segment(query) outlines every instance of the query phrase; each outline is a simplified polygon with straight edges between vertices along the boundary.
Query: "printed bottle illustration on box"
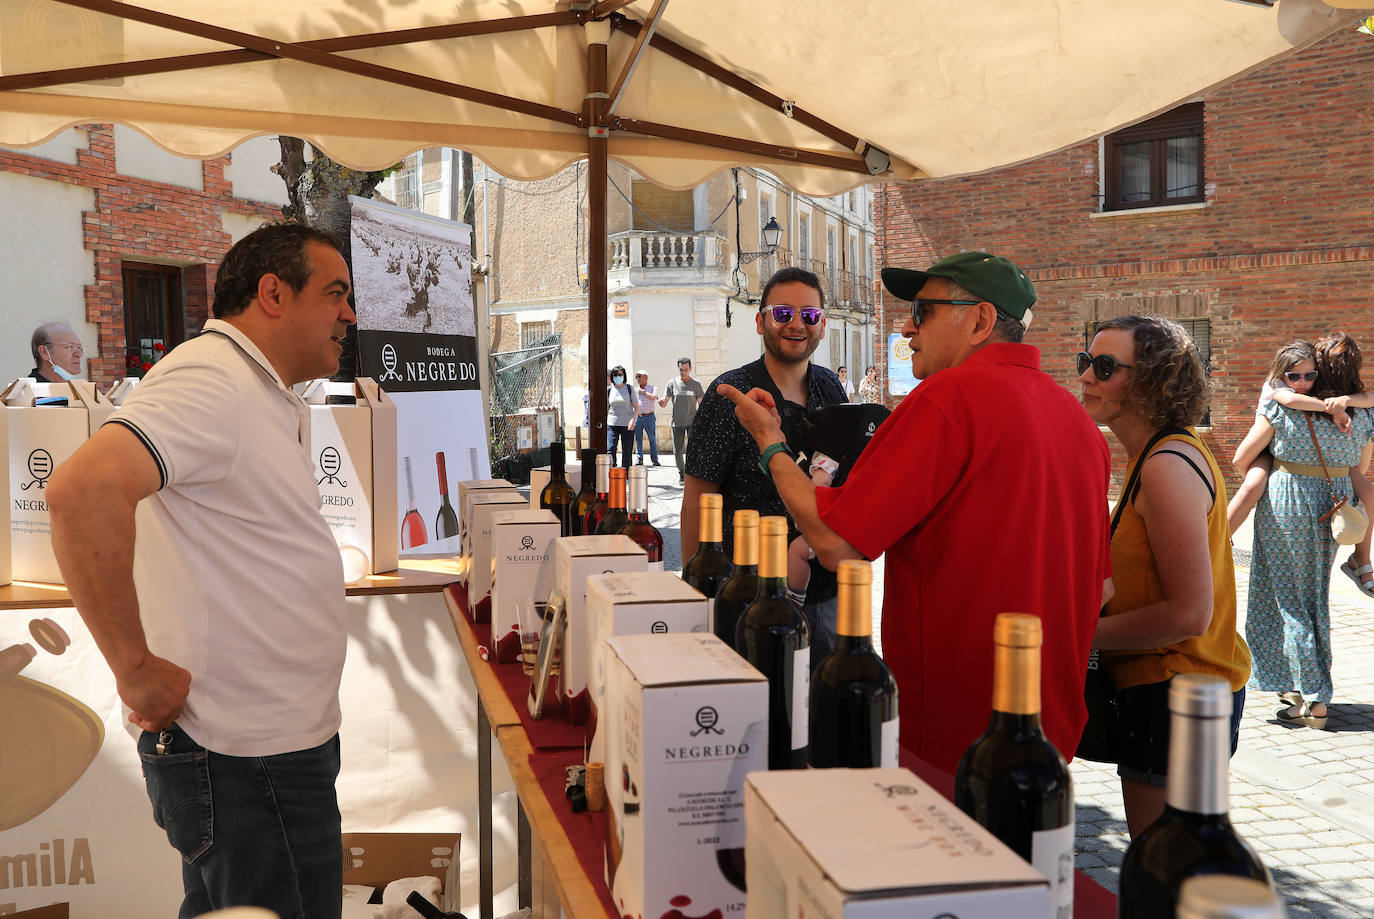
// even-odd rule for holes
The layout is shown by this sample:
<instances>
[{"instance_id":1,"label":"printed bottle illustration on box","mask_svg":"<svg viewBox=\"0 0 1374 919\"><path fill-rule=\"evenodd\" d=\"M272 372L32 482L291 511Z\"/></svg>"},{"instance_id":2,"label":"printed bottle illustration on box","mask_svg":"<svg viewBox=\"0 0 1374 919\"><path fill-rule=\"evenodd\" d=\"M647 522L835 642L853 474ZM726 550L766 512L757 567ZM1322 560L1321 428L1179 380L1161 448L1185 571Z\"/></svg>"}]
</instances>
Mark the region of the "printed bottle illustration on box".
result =
<instances>
[{"instance_id":1,"label":"printed bottle illustration on box","mask_svg":"<svg viewBox=\"0 0 1374 919\"><path fill-rule=\"evenodd\" d=\"M407 495L407 510L401 525L400 544L402 549L413 548L424 544L429 541L424 520L416 506L411 457L405 456L402 463Z\"/></svg>"},{"instance_id":2,"label":"printed bottle illustration on box","mask_svg":"<svg viewBox=\"0 0 1374 919\"><path fill-rule=\"evenodd\" d=\"M72 643L66 631L54 619L31 619L29 629L33 642L14 643L0 650L0 738L23 739L22 743L6 743L0 787L0 832L20 826L47 810L70 790L93 762L104 740L104 728L101 719L85 704L50 685L19 675L37 656L39 648L52 655L62 655Z\"/></svg>"}]
</instances>

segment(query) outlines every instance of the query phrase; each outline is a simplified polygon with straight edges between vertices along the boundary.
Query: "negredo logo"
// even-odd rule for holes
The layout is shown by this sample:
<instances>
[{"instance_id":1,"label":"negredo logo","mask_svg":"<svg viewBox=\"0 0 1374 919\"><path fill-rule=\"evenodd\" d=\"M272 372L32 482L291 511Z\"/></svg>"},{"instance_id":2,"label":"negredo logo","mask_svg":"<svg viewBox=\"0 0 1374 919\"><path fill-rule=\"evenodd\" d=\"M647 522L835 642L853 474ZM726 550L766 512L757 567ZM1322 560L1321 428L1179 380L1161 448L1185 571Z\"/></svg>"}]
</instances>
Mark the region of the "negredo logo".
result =
<instances>
[{"instance_id":1,"label":"negredo logo","mask_svg":"<svg viewBox=\"0 0 1374 919\"><path fill-rule=\"evenodd\" d=\"M397 372L398 358L395 347L388 341L383 346L381 350L382 364L385 372L378 378L378 382L394 379L399 382L403 382L402 376Z\"/></svg>"},{"instance_id":2,"label":"negredo logo","mask_svg":"<svg viewBox=\"0 0 1374 919\"><path fill-rule=\"evenodd\" d=\"M689 736L695 737L703 733L712 733L724 735L724 731L716 727L719 721L719 712L712 706L703 706L696 711L695 718L697 729L690 732Z\"/></svg>"},{"instance_id":3,"label":"negredo logo","mask_svg":"<svg viewBox=\"0 0 1374 919\"><path fill-rule=\"evenodd\" d=\"M325 447L321 452L318 459L318 467L326 474L317 482L317 486L327 482L342 488L348 487L348 483L337 476L342 468L342 458L336 447L331 445Z\"/></svg>"},{"instance_id":4,"label":"negredo logo","mask_svg":"<svg viewBox=\"0 0 1374 919\"><path fill-rule=\"evenodd\" d=\"M528 535L524 535L521 540L521 549L526 551L533 550L534 546L534 538Z\"/></svg>"},{"instance_id":5,"label":"negredo logo","mask_svg":"<svg viewBox=\"0 0 1374 919\"><path fill-rule=\"evenodd\" d=\"M50 453L41 447L30 452L27 461L27 469L33 479L21 486L21 490L27 491L31 487L35 485L41 489L45 489L47 480L50 476L54 468L54 462Z\"/></svg>"}]
</instances>

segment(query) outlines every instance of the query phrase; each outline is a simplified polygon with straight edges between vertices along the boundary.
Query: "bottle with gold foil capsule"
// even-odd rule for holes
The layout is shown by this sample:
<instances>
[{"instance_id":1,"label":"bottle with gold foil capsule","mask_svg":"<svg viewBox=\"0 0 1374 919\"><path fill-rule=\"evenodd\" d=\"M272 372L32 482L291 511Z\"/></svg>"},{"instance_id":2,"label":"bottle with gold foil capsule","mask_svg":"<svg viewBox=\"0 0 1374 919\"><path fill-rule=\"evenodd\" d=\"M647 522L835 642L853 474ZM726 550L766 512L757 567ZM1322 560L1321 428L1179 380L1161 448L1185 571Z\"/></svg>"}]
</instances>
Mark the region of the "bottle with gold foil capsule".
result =
<instances>
[{"instance_id":1,"label":"bottle with gold foil capsule","mask_svg":"<svg viewBox=\"0 0 1374 919\"><path fill-rule=\"evenodd\" d=\"M860 560L844 560L838 566L837 648L818 665L811 677L809 760L811 767L894 768L898 765L898 702L896 682L890 669L873 648L871 610L872 574L871 562Z\"/></svg>"},{"instance_id":2,"label":"bottle with gold foil capsule","mask_svg":"<svg viewBox=\"0 0 1374 919\"><path fill-rule=\"evenodd\" d=\"M625 469L617 467L609 469L609 489L607 510L597 526L594 535L615 535L620 533L629 521L626 505L627 491L627 473Z\"/></svg>"},{"instance_id":3,"label":"bottle with gold foil capsule","mask_svg":"<svg viewBox=\"0 0 1374 919\"><path fill-rule=\"evenodd\" d=\"M769 769L806 769L809 725L810 639L808 626L800 611L787 598L787 556L788 526L786 517L770 516L760 518L759 590L739 621L737 649L748 662L769 679Z\"/></svg>"},{"instance_id":4,"label":"bottle with gold foil capsule","mask_svg":"<svg viewBox=\"0 0 1374 919\"><path fill-rule=\"evenodd\" d=\"M739 651L738 625L744 611L757 595L759 586L758 569L759 539L758 535L759 515L755 510L737 510L733 516L733 573L717 593L712 610L712 631L722 640Z\"/></svg>"},{"instance_id":5,"label":"bottle with gold foil capsule","mask_svg":"<svg viewBox=\"0 0 1374 919\"><path fill-rule=\"evenodd\" d=\"M955 772L954 803L1045 875L1051 882L1051 916L1057 919L1072 917L1074 862L1074 808L1071 778L1064 758L1043 734L1040 721L1042 625L1038 616L1002 612L994 623L994 665L992 713L987 731L965 751Z\"/></svg>"},{"instance_id":6,"label":"bottle with gold foil capsule","mask_svg":"<svg viewBox=\"0 0 1374 919\"><path fill-rule=\"evenodd\" d=\"M723 497L717 493L705 493L699 496L699 539L697 551L684 565L682 579L708 598L708 621L714 624L714 612L715 598L732 574L732 564L723 549L722 520ZM733 637L728 640L733 647Z\"/></svg>"}]
</instances>

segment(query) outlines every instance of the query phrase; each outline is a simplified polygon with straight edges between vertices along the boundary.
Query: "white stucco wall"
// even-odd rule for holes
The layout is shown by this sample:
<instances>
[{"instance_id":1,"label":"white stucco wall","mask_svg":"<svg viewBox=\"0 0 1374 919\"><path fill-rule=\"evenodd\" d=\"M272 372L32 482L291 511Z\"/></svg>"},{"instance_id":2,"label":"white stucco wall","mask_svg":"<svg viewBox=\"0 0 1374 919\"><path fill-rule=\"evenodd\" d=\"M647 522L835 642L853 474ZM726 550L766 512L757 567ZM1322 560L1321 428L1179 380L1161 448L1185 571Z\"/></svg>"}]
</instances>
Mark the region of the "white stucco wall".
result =
<instances>
[{"instance_id":1,"label":"white stucco wall","mask_svg":"<svg viewBox=\"0 0 1374 919\"><path fill-rule=\"evenodd\" d=\"M0 173L0 268L4 268L5 286L0 302L0 378L7 382L27 373L34 365L28 346L33 329L47 321L65 321L77 332L91 357L95 356L97 341L96 327L85 322L84 286L94 282L93 256L83 248L82 212L94 208L94 194L92 190L17 174Z\"/></svg>"},{"instance_id":2,"label":"white stucco wall","mask_svg":"<svg viewBox=\"0 0 1374 919\"><path fill-rule=\"evenodd\" d=\"M230 164L225 171L226 178L232 183L234 197L281 205L287 204L288 199L285 182L270 169L281 160L280 148L276 135L251 139L233 150Z\"/></svg>"},{"instance_id":3,"label":"white stucco wall","mask_svg":"<svg viewBox=\"0 0 1374 919\"><path fill-rule=\"evenodd\" d=\"M231 236L231 245L244 237L264 224L264 220L257 217L251 217L231 212L224 212L220 214L222 230Z\"/></svg>"},{"instance_id":4,"label":"white stucco wall","mask_svg":"<svg viewBox=\"0 0 1374 919\"><path fill-rule=\"evenodd\" d=\"M23 154L42 158L70 165L77 165L77 149L84 149L88 143L87 133L76 128L72 128L58 134L42 144L23 148L0 148L14 150Z\"/></svg>"},{"instance_id":5,"label":"white stucco wall","mask_svg":"<svg viewBox=\"0 0 1374 919\"><path fill-rule=\"evenodd\" d=\"M176 156L160 148L141 133L131 128L116 124L114 128L116 171L123 175L176 185L196 190L203 190L202 164L200 160Z\"/></svg>"}]
</instances>

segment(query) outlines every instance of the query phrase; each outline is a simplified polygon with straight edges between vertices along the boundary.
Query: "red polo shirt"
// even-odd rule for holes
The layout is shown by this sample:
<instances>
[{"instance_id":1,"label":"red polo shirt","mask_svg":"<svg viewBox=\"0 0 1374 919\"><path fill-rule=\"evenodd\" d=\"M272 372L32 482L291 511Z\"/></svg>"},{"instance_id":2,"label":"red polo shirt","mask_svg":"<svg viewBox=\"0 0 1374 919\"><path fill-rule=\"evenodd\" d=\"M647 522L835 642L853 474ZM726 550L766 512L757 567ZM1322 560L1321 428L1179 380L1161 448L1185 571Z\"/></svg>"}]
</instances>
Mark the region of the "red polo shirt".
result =
<instances>
[{"instance_id":1,"label":"red polo shirt","mask_svg":"<svg viewBox=\"0 0 1374 919\"><path fill-rule=\"evenodd\" d=\"M1110 458L1106 441L1075 398L1040 369L1039 350L1026 344L987 344L957 367L931 374L882 424L842 487L817 489L819 512L825 523L870 559L887 552L882 623L883 652L899 686L901 744L937 768L953 773L965 748L986 729L991 705L994 618L999 612L1031 612L1043 620L1042 722L1049 740L1070 759L1087 718L1082 694L1087 658L1099 614L1103 581L1109 576L1107 493Z\"/></svg>"}]
</instances>

